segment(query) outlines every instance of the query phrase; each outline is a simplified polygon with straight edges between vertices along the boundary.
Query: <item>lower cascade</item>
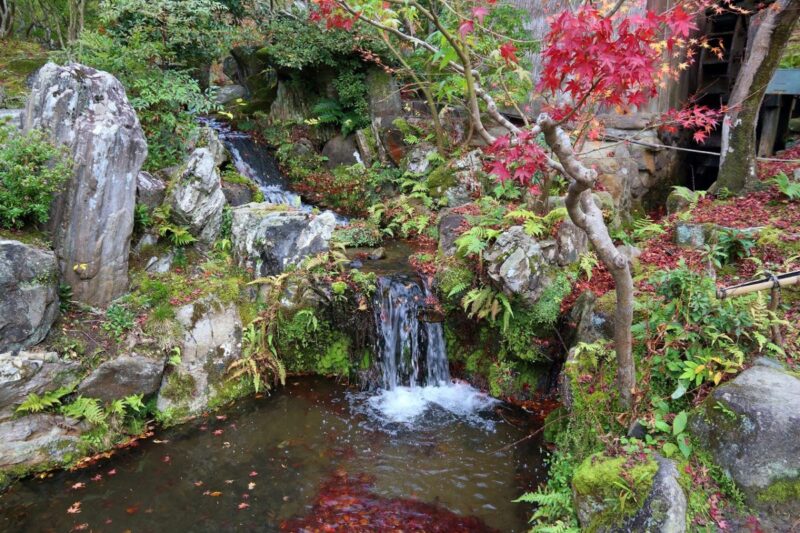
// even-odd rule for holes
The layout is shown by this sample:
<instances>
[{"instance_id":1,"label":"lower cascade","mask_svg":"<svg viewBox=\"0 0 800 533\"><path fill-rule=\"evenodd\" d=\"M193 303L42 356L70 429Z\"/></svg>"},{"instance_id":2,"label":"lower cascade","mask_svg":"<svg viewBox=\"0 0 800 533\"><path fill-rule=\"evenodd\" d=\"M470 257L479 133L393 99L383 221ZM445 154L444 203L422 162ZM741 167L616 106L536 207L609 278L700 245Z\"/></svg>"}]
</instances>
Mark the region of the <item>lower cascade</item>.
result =
<instances>
[{"instance_id":1,"label":"lower cascade","mask_svg":"<svg viewBox=\"0 0 800 533\"><path fill-rule=\"evenodd\" d=\"M482 422L477 413L487 410L498 402L494 399L463 382L454 382L450 376L442 323L421 319L433 295L415 279L403 273L379 277L373 303L377 337L376 360L380 370L382 391L368 398L368 404L389 422L410 422L433 408L476 422Z\"/></svg>"}]
</instances>

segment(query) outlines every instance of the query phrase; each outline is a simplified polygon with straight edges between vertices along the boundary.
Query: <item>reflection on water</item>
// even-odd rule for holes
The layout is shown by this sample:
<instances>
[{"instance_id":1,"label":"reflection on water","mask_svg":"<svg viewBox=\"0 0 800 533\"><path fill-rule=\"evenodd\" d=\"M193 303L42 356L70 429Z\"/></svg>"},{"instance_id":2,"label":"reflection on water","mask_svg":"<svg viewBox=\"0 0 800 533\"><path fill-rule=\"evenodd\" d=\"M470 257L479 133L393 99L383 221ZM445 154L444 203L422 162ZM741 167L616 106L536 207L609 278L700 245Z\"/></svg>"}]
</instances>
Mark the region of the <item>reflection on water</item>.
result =
<instances>
[{"instance_id":1,"label":"reflection on water","mask_svg":"<svg viewBox=\"0 0 800 533\"><path fill-rule=\"evenodd\" d=\"M491 401L475 406L466 417L455 408L465 391L441 389L425 408L394 421L382 418L381 399L350 392L327 379L296 379L270 397L245 401L226 413L160 432L156 437L79 472L59 472L44 480L33 479L20 483L0 497L0 528L5 531L69 531L77 526L93 531L270 531L297 530L312 519L338 521L341 530L378 531L393 521L424 524L419 530L434 530L432 519L443 530L476 530L479 523L503 531L525 531L527 508L510 502L543 478L538 444L533 438L511 447L533 429L516 427L495 412L505 408Z\"/></svg>"}]
</instances>

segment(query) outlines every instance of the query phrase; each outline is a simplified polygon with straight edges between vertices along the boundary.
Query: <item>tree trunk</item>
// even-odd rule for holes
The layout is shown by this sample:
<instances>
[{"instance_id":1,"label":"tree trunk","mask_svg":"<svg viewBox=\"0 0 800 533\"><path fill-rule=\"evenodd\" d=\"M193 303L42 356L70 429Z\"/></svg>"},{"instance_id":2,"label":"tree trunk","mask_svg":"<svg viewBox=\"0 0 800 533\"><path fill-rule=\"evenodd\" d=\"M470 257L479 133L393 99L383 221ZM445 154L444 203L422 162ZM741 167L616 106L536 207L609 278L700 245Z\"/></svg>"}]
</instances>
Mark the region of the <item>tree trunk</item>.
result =
<instances>
[{"instance_id":1,"label":"tree trunk","mask_svg":"<svg viewBox=\"0 0 800 533\"><path fill-rule=\"evenodd\" d=\"M70 44L76 42L82 32L84 25L85 6L86 0L70 0L69 3L68 41Z\"/></svg>"},{"instance_id":2,"label":"tree trunk","mask_svg":"<svg viewBox=\"0 0 800 533\"><path fill-rule=\"evenodd\" d=\"M537 126L541 128L547 143L563 167L563 173L570 181L565 202L570 218L574 224L584 231L600 259L611 273L615 281L616 297L616 307L614 329L614 338L617 367L617 386L622 404L629 409L632 405L635 388L635 363L632 356L632 343L631 330L633 314L633 299L634 287L628 258L618 251L611 238L601 210L595 203L591 192L597 178L597 172L583 165L575 154L569 137L550 116L542 114L537 121Z\"/></svg>"},{"instance_id":3,"label":"tree trunk","mask_svg":"<svg viewBox=\"0 0 800 533\"><path fill-rule=\"evenodd\" d=\"M756 164L756 130L759 112L768 84L774 74L786 45L800 14L800 0L779 0L765 9L754 36L748 47L748 53L736 80L728 105L729 109L722 123L722 140L719 175L714 189L726 188L733 193L738 193L750 187L757 181Z\"/></svg>"},{"instance_id":4,"label":"tree trunk","mask_svg":"<svg viewBox=\"0 0 800 533\"><path fill-rule=\"evenodd\" d=\"M14 18L14 7L11 0L0 0L0 39L8 37L12 33Z\"/></svg>"}]
</instances>

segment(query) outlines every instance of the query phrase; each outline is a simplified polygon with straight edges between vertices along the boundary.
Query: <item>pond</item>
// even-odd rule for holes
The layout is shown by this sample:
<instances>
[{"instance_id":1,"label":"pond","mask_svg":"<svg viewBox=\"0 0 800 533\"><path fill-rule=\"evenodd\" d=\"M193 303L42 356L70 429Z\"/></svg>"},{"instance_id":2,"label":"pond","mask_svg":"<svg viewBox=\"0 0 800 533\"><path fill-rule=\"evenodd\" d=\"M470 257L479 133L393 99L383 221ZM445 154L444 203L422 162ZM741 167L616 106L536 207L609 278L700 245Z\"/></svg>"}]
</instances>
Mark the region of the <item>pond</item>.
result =
<instances>
[{"instance_id":1,"label":"pond","mask_svg":"<svg viewBox=\"0 0 800 533\"><path fill-rule=\"evenodd\" d=\"M384 531L400 528L406 531L525 531L529 507L510 501L537 484L545 475L537 439L524 437L536 429L519 413L462 383L436 387L400 387L389 392L359 393L324 378L290 378L286 386L263 398L245 400L226 410L165 431L84 469L73 472L57 472L44 479L27 479L0 496L0 528L4 531L134 531ZM322 524L336 524L336 528L323 529Z\"/></svg>"}]
</instances>

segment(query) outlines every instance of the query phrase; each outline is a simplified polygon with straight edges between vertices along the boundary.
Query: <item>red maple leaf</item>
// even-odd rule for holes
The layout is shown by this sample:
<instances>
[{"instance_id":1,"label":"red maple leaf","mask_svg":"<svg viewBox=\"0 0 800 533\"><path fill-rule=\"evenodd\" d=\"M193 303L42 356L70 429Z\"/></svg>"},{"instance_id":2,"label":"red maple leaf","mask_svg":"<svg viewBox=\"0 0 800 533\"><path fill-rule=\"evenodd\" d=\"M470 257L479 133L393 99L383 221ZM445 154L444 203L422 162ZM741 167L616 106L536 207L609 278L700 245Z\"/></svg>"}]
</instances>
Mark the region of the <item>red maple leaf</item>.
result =
<instances>
[{"instance_id":1,"label":"red maple leaf","mask_svg":"<svg viewBox=\"0 0 800 533\"><path fill-rule=\"evenodd\" d=\"M515 54L517 50L516 46L512 42L508 42L503 44L499 47L500 54L507 63L517 63L518 59Z\"/></svg>"},{"instance_id":2,"label":"red maple leaf","mask_svg":"<svg viewBox=\"0 0 800 533\"><path fill-rule=\"evenodd\" d=\"M693 21L691 16L680 6L678 6L671 13L666 20L666 22L670 29L678 35L684 37L689 37L691 30L696 29L696 26Z\"/></svg>"}]
</instances>

